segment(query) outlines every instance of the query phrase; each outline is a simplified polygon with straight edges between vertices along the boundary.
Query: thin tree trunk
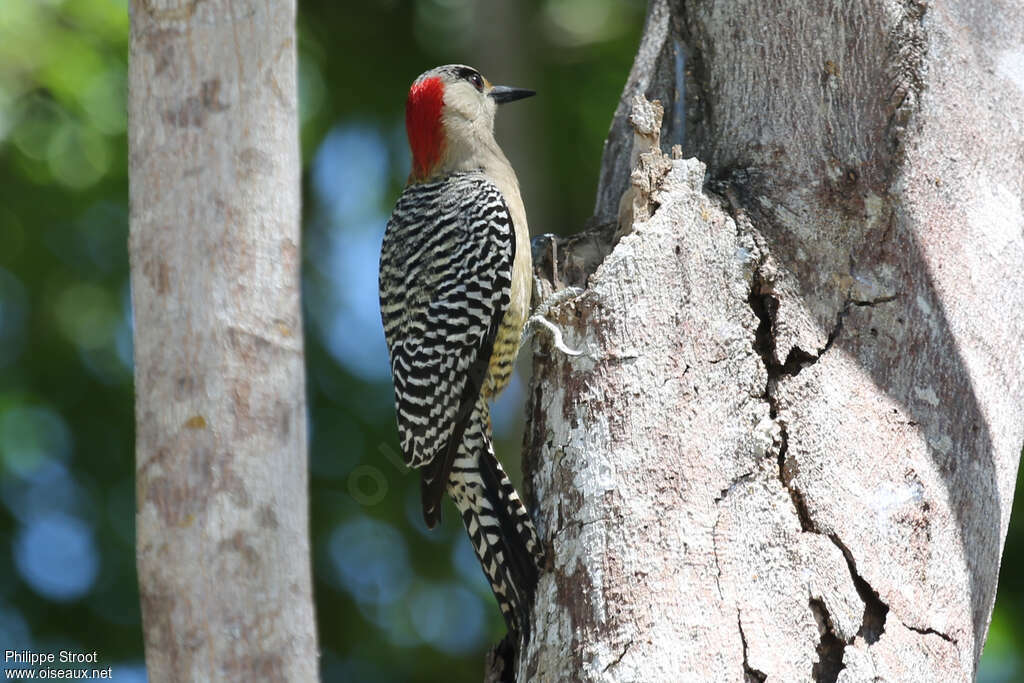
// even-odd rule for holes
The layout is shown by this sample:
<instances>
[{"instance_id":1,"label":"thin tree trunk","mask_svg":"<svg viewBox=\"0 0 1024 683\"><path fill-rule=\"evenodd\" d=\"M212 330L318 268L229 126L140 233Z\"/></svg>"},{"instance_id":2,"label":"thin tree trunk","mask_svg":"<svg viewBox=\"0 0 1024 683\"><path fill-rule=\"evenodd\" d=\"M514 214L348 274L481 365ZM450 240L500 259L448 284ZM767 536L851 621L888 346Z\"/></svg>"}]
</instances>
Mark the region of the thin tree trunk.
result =
<instances>
[{"instance_id":1,"label":"thin tree trunk","mask_svg":"<svg viewBox=\"0 0 1024 683\"><path fill-rule=\"evenodd\" d=\"M551 246L538 267L551 286L587 285L583 295L556 308L556 320L584 356L569 358L537 341L525 444L527 476L552 564L539 585L530 645L519 657L519 680L696 681L972 681L988 627L1024 433L1024 82L1020 55L1024 13L1010 2L882 0L683 2L652 0L645 35L608 140L596 214L601 227ZM657 151L659 130L664 142L682 141L684 161ZM664 124L639 94L670 104Z\"/></svg>"},{"instance_id":2,"label":"thin tree trunk","mask_svg":"<svg viewBox=\"0 0 1024 683\"><path fill-rule=\"evenodd\" d=\"M175 2L134 1L132 5L130 88L131 265L135 332L137 555L149 681L315 681L318 669L309 553L304 376L299 284L299 160L296 81L295 6L294 0Z\"/></svg>"}]
</instances>

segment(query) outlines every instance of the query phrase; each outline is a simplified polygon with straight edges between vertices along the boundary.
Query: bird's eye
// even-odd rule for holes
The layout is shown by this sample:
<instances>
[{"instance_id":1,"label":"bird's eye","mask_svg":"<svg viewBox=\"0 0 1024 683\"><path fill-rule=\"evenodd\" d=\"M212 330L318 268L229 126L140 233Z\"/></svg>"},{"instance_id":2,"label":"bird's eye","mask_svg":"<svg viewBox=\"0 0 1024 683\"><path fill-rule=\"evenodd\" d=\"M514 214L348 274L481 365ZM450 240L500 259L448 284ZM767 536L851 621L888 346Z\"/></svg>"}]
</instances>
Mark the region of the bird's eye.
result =
<instances>
[{"instance_id":1,"label":"bird's eye","mask_svg":"<svg viewBox=\"0 0 1024 683\"><path fill-rule=\"evenodd\" d=\"M479 92L483 92L484 87L482 77L477 73L472 73L466 78Z\"/></svg>"}]
</instances>

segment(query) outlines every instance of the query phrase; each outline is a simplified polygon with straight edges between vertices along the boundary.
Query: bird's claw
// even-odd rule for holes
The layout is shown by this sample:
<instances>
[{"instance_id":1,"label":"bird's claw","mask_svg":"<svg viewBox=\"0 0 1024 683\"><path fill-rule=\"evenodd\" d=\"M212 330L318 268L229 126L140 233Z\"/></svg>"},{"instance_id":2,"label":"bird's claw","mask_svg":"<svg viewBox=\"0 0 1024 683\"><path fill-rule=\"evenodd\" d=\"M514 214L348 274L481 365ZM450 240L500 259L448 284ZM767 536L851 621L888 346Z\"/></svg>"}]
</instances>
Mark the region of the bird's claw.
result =
<instances>
[{"instance_id":1,"label":"bird's claw","mask_svg":"<svg viewBox=\"0 0 1024 683\"><path fill-rule=\"evenodd\" d=\"M553 346L558 350L570 356L578 356L582 354L581 350L572 349L565 345L561 329L541 315L537 314L532 316L528 319L524 333L524 338L528 338L533 328L539 326L544 328L551 333L553 340Z\"/></svg>"},{"instance_id":2,"label":"bird's claw","mask_svg":"<svg viewBox=\"0 0 1024 683\"><path fill-rule=\"evenodd\" d=\"M552 335L553 345L556 349L569 356L580 356L584 351L570 348L564 342L562 330L545 317L548 311L555 306L582 294L583 290L577 287L568 287L550 295L536 307L534 314L527 320L523 333L522 340L524 344L537 326L545 329Z\"/></svg>"}]
</instances>

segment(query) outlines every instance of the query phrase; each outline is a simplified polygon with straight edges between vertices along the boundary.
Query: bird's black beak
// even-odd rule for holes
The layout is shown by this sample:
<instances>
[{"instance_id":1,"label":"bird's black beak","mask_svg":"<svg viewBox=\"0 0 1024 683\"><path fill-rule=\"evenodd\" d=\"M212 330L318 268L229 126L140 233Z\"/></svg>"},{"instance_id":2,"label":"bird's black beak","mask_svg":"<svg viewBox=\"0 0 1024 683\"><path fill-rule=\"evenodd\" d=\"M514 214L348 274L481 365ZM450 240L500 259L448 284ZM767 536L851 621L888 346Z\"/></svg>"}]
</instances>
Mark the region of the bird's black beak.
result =
<instances>
[{"instance_id":1,"label":"bird's black beak","mask_svg":"<svg viewBox=\"0 0 1024 683\"><path fill-rule=\"evenodd\" d=\"M491 88L489 95L497 104L502 104L533 96L537 93L533 90L496 85Z\"/></svg>"}]
</instances>

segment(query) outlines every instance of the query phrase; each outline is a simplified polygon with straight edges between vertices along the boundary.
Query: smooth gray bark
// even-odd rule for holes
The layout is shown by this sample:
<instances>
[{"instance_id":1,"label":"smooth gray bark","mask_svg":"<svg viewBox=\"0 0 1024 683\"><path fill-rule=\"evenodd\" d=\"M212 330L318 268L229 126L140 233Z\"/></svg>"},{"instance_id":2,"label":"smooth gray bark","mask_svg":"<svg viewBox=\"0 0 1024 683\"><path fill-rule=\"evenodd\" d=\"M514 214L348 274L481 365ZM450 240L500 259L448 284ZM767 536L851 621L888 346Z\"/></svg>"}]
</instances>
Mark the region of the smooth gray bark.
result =
<instances>
[{"instance_id":1,"label":"smooth gray bark","mask_svg":"<svg viewBox=\"0 0 1024 683\"><path fill-rule=\"evenodd\" d=\"M653 1L643 42L611 130L592 232L541 245L538 267L550 287L586 285L583 295L556 308L556 320L583 357L565 357L537 341L525 444L527 480L552 563L538 590L532 641L519 658L519 680L683 681L972 681L990 618L1024 431L1024 12L1010 2L856 0L808 3L793 0L685 2ZM648 146L660 128L662 149L681 141L684 160L651 151L625 163L634 144ZM669 103L665 123L652 123L655 112L637 93Z\"/></svg>"},{"instance_id":2,"label":"smooth gray bark","mask_svg":"<svg viewBox=\"0 0 1024 683\"><path fill-rule=\"evenodd\" d=\"M318 669L309 554L305 397L299 278L300 210L294 0L137 1L132 4L130 83L131 278L135 329L137 558L149 681L315 681Z\"/></svg>"}]
</instances>

